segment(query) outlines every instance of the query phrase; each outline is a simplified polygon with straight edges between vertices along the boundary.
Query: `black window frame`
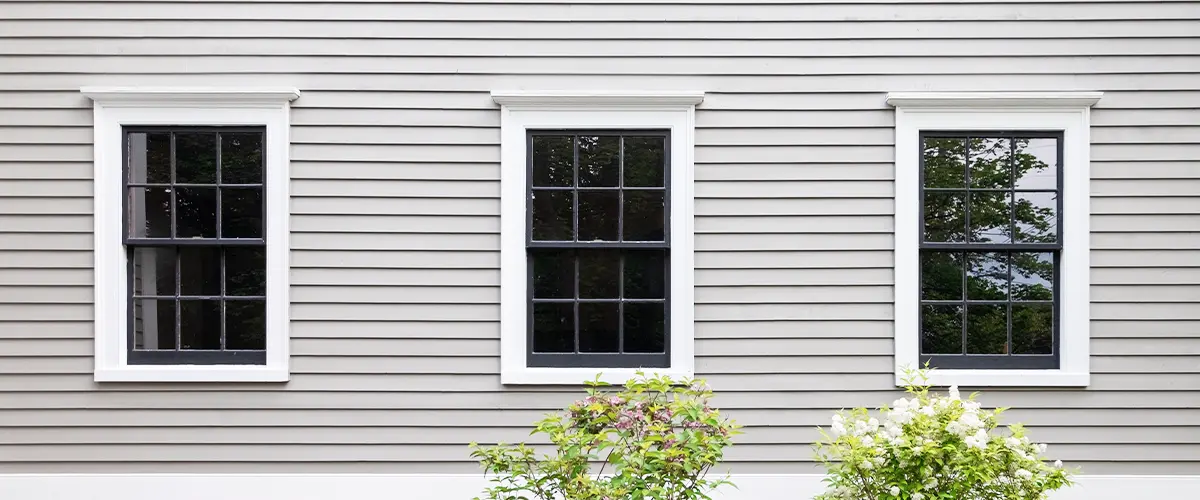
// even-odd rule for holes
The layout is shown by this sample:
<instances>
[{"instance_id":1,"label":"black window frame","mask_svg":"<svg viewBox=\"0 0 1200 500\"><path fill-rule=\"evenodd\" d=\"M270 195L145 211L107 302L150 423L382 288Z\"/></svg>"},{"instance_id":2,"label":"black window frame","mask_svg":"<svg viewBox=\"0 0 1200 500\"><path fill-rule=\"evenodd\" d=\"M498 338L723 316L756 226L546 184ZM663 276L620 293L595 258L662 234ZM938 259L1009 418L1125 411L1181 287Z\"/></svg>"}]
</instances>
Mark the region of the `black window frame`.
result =
<instances>
[{"instance_id":1,"label":"black window frame","mask_svg":"<svg viewBox=\"0 0 1200 500\"><path fill-rule=\"evenodd\" d=\"M671 309L672 305L671 282L672 153L671 148L672 131L668 129L643 129L633 128L611 129L571 128L552 129L542 128L525 130L526 161L525 166L526 186L525 190L526 324L526 366L540 368L669 368L672 349ZM578 136L663 137L664 173L663 184L664 216L663 241L546 241L533 239L534 150L533 137L545 135L573 136L573 167L575 180L570 187L548 188L539 186L536 190L560 190L575 193L581 189L578 185L579 153ZM664 282L664 326L663 353L580 353L578 307L581 302L625 302L624 298L604 300L578 298L579 267L577 262L574 272L577 290L573 299L534 299L533 250L569 250L603 249L618 250L655 249L663 250ZM541 302L569 302L575 305L575 353L534 352L534 305ZM622 150L618 187L584 189L598 190L602 189L617 190L624 200L624 155ZM573 196L573 237L578 240L579 209L578 196ZM618 350L623 350L624 325L621 321ZM624 214L620 213L617 232L623 237ZM630 302L652 302L649 300L634 300ZM624 255L620 259L624 266Z\"/></svg>"},{"instance_id":2,"label":"black window frame","mask_svg":"<svg viewBox=\"0 0 1200 500\"><path fill-rule=\"evenodd\" d=\"M222 293L217 296L181 295L178 287L180 279L180 249L187 247L225 248L230 247L261 247L264 254L264 277L269 219L267 201L268 130L266 126L207 126L169 125L143 126L123 125L121 130L122 150L122 241L126 262L126 336L127 365L267 365L266 344L263 349L224 350L226 334L224 320L221 325L222 350L180 349L180 297L192 299L217 298L223 303L229 297L225 292L225 257L221 258L222 280ZM130 181L130 135L139 133L171 133L170 149L171 177L169 184L172 189L172 234L168 237L133 237L130 233L130 189L144 184L165 185L161 183L135 183ZM135 251L139 248L171 248L175 250L177 288L173 297L161 296L176 301L175 327L176 341L175 349L136 349L135 314ZM173 233L177 216L174 189L176 187L215 187L218 202L216 214L215 238L180 238ZM262 238L224 238L221 229L221 187L260 188L262 208ZM262 178L258 184L224 184L220 182L222 155L220 133L241 134L258 133L262 139L261 154ZM175 177L176 148L174 135L178 133L209 133L218 134L215 142L216 174L214 183L177 183ZM266 308L267 297L265 289L263 296L236 296L236 299L261 300ZM269 329L270 320L266 320L264 327ZM269 333L264 331L265 338L269 338Z\"/></svg>"},{"instance_id":3,"label":"black window frame","mask_svg":"<svg viewBox=\"0 0 1200 500\"><path fill-rule=\"evenodd\" d=\"M921 364L942 369L990 369L1005 370L1028 369L1057 369L1061 367L1062 351L1061 333L1062 327L1062 282L1063 232L1065 224L1063 197L1064 192L1065 134L1063 130L920 130L918 135L919 175L919 194L917 198L919 218L918 278L917 283L918 312L916 328L919 333L916 347ZM1051 192L1047 190L1017 190L1014 177L1007 189L972 188L970 180L970 161L965 162L964 183L963 188L926 188L925 143L928 138L965 139L968 149L965 153L969 161L970 138L1039 139L1056 139L1056 168L1056 238L1054 243L978 243L970 241L970 192ZM1007 345L1013 345L1011 304L1021 302L1012 300L1011 295L1004 300L968 300L965 285L962 300L925 300L922 294L924 254L931 251L954 252L994 252L1008 254L1026 252L1052 253L1053 257L1051 354L967 354L967 335L969 320L967 305L973 303L1005 304L1010 312L1006 315ZM967 242L926 242L925 193L931 191L967 193L964 217ZM963 304L962 335L962 354L927 354L922 351L924 342L923 317L925 304L936 305ZM1013 271L1008 257L1008 282L1011 289ZM1015 228L1015 212L1010 215L1010 228ZM967 263L963 262L964 281L968 272ZM1015 195L1010 203L1016 203Z\"/></svg>"}]
</instances>

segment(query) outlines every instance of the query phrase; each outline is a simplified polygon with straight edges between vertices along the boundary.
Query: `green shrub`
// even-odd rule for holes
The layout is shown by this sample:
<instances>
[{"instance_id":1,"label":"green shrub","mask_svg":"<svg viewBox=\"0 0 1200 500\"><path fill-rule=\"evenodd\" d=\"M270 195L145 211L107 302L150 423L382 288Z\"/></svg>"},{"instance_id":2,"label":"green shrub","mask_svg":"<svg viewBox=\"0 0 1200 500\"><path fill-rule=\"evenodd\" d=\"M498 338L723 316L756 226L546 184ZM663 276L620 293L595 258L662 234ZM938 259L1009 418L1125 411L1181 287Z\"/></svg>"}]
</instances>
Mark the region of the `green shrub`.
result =
<instances>
[{"instance_id":1,"label":"green shrub","mask_svg":"<svg viewBox=\"0 0 1200 500\"><path fill-rule=\"evenodd\" d=\"M598 379L588 383L587 396L569 406L564 412L552 414L537 423L533 433L547 436L555 452L538 456L534 449L523 444L485 447L472 443L472 456L480 461L486 473L494 475L484 498L495 500L708 500L713 489L730 482L726 479L707 479L707 472L720 461L738 427L708 404L712 393L702 381L685 380L675 381L665 376L648 377L640 373L618 392L604 391L605 384Z\"/></svg>"},{"instance_id":2,"label":"green shrub","mask_svg":"<svg viewBox=\"0 0 1200 500\"><path fill-rule=\"evenodd\" d=\"M925 372L909 372L907 392L911 399L902 398L879 409L882 422L864 408L836 413L828 431L822 430L823 440L816 444L818 456L828 471L828 490L818 500L1042 500L1049 492L1071 484L1069 476L1058 460L1052 466L1041 461L1047 445L1031 443L1021 425L1010 425L1007 433L995 433L1002 410L984 410L973 395L965 400L961 399L957 387L951 387L947 395L930 393Z\"/></svg>"}]
</instances>

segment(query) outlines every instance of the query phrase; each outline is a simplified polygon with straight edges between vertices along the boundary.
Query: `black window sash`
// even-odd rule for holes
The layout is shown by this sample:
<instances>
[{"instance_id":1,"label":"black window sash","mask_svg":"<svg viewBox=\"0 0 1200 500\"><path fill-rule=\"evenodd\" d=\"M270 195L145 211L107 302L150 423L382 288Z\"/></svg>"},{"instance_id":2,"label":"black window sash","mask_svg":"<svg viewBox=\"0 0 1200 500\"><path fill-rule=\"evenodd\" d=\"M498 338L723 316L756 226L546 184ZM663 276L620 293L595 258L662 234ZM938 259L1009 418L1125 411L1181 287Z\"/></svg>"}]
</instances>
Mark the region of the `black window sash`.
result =
<instances>
[{"instance_id":1,"label":"black window sash","mask_svg":"<svg viewBox=\"0 0 1200 500\"><path fill-rule=\"evenodd\" d=\"M526 208L525 212L526 234L526 343L527 367L629 368L665 368L670 366L671 342L671 257L670 252L671 230L671 137L669 131L658 130L605 129L597 130L565 129L526 130ZM644 249L660 249L664 251L664 326L663 353L579 353L579 303L601 302L593 299L579 299L578 289L572 301L576 309L574 353L534 352L534 307L533 256L536 251L546 249L572 250L593 249L605 249L617 251ZM578 191L578 136L601 136L640 137L655 136L664 138L664 177L662 190L664 197L664 241L542 241L533 239L533 195L535 191L559 190L573 193ZM573 167L575 180L570 188L534 189L533 154L533 137L542 135L554 135L571 136L574 149ZM618 238L624 238L624 174L620 171L618 187L612 189L622 193L618 225ZM578 240L578 197L574 196L572 228L574 238ZM620 311L618 338L619 350L624 349L624 307ZM631 299L626 302L646 303L652 301ZM579 277L577 264L574 279L577 284ZM636 190L645 188L632 186L627 189ZM623 282L623 269L619 279Z\"/></svg>"},{"instance_id":2,"label":"black window sash","mask_svg":"<svg viewBox=\"0 0 1200 500\"><path fill-rule=\"evenodd\" d=\"M266 187L267 140L265 127L200 126L124 126L122 132L122 232L127 264L126 275L126 344L127 363L133 365L166 365L189 364L214 365L266 365L266 349L224 349L226 336L225 327L225 255L221 254L222 294L219 298L222 305L221 340L222 348L218 350L181 349L181 300L201 299L201 296L181 296L179 288L181 267L179 250L184 247L208 247L222 249L229 247L263 247L265 252L268 221ZM135 314L135 301L146 299L134 297L135 251L140 248L172 248L176 251L175 281L177 286L174 297L165 297L173 300L175 309L175 349L136 349ZM130 188L142 186L168 186L171 190L171 236L166 238L156 237L133 237L130 233L131 223ZM218 133L260 134L262 143L262 178L259 184L221 184L222 143ZM176 158L174 137L175 133L211 133L218 136L215 142L215 184L178 183L174 175ZM130 135L138 133L171 133L170 158L172 175L168 183L130 182ZM216 191L215 238L177 238L176 223L178 217L175 188L180 187L196 186L213 187ZM224 238L222 228L221 187L259 188L261 192L262 238ZM264 309L266 296L227 296L235 300L254 300L263 302Z\"/></svg>"},{"instance_id":3,"label":"black window sash","mask_svg":"<svg viewBox=\"0 0 1200 500\"><path fill-rule=\"evenodd\" d=\"M928 131L922 130L919 134L919 208L921 215L919 225L919 255L935 251L967 253L985 252L1014 253L1032 252L1051 253L1053 258L1051 354L966 354L967 333L969 326L968 304L994 302L1007 304L1007 340L1010 351L1012 344L1012 306L1026 301L1012 301L1011 292L1012 270L1009 258L1009 296L1003 301L968 300L965 282L961 301L927 301L919 295L918 306L928 303L951 302L963 305L963 354L927 354L923 352L923 310L919 310L916 327L920 333L917 346L920 363L943 369L1057 369L1061 364L1061 262L1063 245L1064 135L1062 131ZM969 138L990 138L1027 139L1040 138L1055 139L1057 148L1056 183L1056 239L1054 243L970 243L970 206L968 193L964 216L968 241L963 243L925 242L924 193L931 191L949 191L966 193L990 190L970 187ZM961 138L967 140L964 187L960 188L926 189L925 184L925 143L928 138ZM1026 191L1037 192L1052 192L1048 190L1016 190L1015 178L1007 189L990 191L1013 193ZM918 258L918 288L923 281L923 259ZM1015 214L1010 214L1009 226L1015 240ZM964 281L969 270L964 258L963 266ZM1010 202L1016 204L1015 196Z\"/></svg>"}]
</instances>

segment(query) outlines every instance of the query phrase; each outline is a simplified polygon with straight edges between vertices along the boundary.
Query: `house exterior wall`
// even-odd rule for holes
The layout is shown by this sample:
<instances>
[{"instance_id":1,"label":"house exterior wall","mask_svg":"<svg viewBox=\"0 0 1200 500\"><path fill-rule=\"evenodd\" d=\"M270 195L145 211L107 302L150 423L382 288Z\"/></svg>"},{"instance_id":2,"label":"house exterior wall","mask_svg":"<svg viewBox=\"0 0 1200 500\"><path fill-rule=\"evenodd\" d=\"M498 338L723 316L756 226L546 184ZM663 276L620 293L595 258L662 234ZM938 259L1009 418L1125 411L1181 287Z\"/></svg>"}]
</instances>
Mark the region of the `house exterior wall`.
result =
<instances>
[{"instance_id":1,"label":"house exterior wall","mask_svg":"<svg viewBox=\"0 0 1200 500\"><path fill-rule=\"evenodd\" d=\"M696 372L719 391L719 404L748 429L727 457L735 474L816 473L809 446L834 408L881 404L893 398L893 110L885 104L886 92L930 90L1100 90L1106 95L1092 111L1091 385L1085 389L996 389L987 392L985 404L1016 407L1007 418L1026 422L1056 457L1099 475L1200 473L1200 145L1200 2L1009 1L861 4L854 2L589 1L572 4L446 0L430 2L85 2L13 1L0 6L0 473L473 473L466 443L525 440L530 422L574 398L575 388L499 385L499 109L489 96L491 89L688 89L708 92L695 114ZM303 91L291 114L291 380L286 384L97 384L93 382L92 110L78 88L91 85L205 86L286 84Z\"/></svg>"}]
</instances>

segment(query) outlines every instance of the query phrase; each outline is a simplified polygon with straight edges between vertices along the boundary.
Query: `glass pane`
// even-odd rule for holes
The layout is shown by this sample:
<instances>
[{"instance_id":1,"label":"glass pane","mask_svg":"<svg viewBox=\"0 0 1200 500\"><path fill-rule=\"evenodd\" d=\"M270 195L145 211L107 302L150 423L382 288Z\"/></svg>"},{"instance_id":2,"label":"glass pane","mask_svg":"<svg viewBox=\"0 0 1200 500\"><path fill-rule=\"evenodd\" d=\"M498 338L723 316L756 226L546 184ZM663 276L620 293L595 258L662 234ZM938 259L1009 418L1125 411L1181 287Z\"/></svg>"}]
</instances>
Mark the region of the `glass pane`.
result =
<instances>
[{"instance_id":1,"label":"glass pane","mask_svg":"<svg viewBox=\"0 0 1200 500\"><path fill-rule=\"evenodd\" d=\"M930 251L921 251L921 300L961 300L963 296L963 254L959 253Z\"/></svg>"},{"instance_id":2,"label":"glass pane","mask_svg":"<svg viewBox=\"0 0 1200 500\"><path fill-rule=\"evenodd\" d=\"M262 156L263 134L259 133L221 133L221 184L259 184L263 182L263 160Z\"/></svg>"},{"instance_id":3,"label":"glass pane","mask_svg":"<svg viewBox=\"0 0 1200 500\"><path fill-rule=\"evenodd\" d=\"M1012 183L1011 156L1012 140L1005 138L971 138L969 146L970 170L970 185L974 188L1001 189L1009 189Z\"/></svg>"},{"instance_id":4,"label":"glass pane","mask_svg":"<svg viewBox=\"0 0 1200 500\"><path fill-rule=\"evenodd\" d=\"M1007 335L1008 331L1007 318L1007 305L998 305L968 304L966 317L967 325L967 354L1007 354Z\"/></svg>"},{"instance_id":5,"label":"glass pane","mask_svg":"<svg viewBox=\"0 0 1200 500\"><path fill-rule=\"evenodd\" d=\"M130 237L137 238L169 238L171 234L172 209L171 202L171 188L130 188L129 197L129 218L128 218Z\"/></svg>"},{"instance_id":6,"label":"glass pane","mask_svg":"<svg viewBox=\"0 0 1200 500\"><path fill-rule=\"evenodd\" d=\"M216 133L175 133L176 182L181 183L210 184L216 183L217 160Z\"/></svg>"},{"instance_id":7,"label":"glass pane","mask_svg":"<svg viewBox=\"0 0 1200 500\"><path fill-rule=\"evenodd\" d=\"M1012 318L1013 354L1052 354L1052 335L1054 323L1053 312L1053 303L1042 303L1038 304L1012 304Z\"/></svg>"},{"instance_id":8,"label":"glass pane","mask_svg":"<svg viewBox=\"0 0 1200 500\"><path fill-rule=\"evenodd\" d=\"M1011 254L1012 264L1012 298L1016 301L1048 301L1053 300L1054 258L1053 253L1032 253L1020 252Z\"/></svg>"},{"instance_id":9,"label":"glass pane","mask_svg":"<svg viewBox=\"0 0 1200 500\"><path fill-rule=\"evenodd\" d=\"M233 350L262 350L266 348L265 340L266 324L265 301L257 300L225 300L226 349Z\"/></svg>"},{"instance_id":10,"label":"glass pane","mask_svg":"<svg viewBox=\"0 0 1200 500\"><path fill-rule=\"evenodd\" d=\"M176 346L176 309L174 300L139 299L134 301L131 327L134 335L134 349L143 350L174 350Z\"/></svg>"},{"instance_id":11,"label":"glass pane","mask_svg":"<svg viewBox=\"0 0 1200 500\"><path fill-rule=\"evenodd\" d=\"M1039 138L1037 139L1016 139L1015 172L1015 189L1057 190L1058 140L1054 138Z\"/></svg>"},{"instance_id":12,"label":"glass pane","mask_svg":"<svg viewBox=\"0 0 1200 500\"><path fill-rule=\"evenodd\" d=\"M966 192L935 192L925 191L923 204L924 232L925 242L964 242L966 229L965 210Z\"/></svg>"},{"instance_id":13,"label":"glass pane","mask_svg":"<svg viewBox=\"0 0 1200 500\"><path fill-rule=\"evenodd\" d=\"M581 302L579 306L580 334L579 336L580 352L597 353L614 353L619 351L619 334L620 316L618 303L595 303Z\"/></svg>"},{"instance_id":14,"label":"glass pane","mask_svg":"<svg viewBox=\"0 0 1200 500\"><path fill-rule=\"evenodd\" d=\"M176 292L176 259L174 249L170 248L159 248L143 247L134 249L133 256L133 296L174 296Z\"/></svg>"},{"instance_id":15,"label":"glass pane","mask_svg":"<svg viewBox=\"0 0 1200 500\"><path fill-rule=\"evenodd\" d=\"M571 136L533 136L532 141L532 170L533 186L569 187L574 185L574 177L573 166L574 150Z\"/></svg>"},{"instance_id":16,"label":"glass pane","mask_svg":"<svg viewBox=\"0 0 1200 500\"><path fill-rule=\"evenodd\" d=\"M921 353L926 354L959 354L963 353L962 344L962 323L963 307L959 305L922 305L921 326L922 330Z\"/></svg>"},{"instance_id":17,"label":"glass pane","mask_svg":"<svg viewBox=\"0 0 1200 500\"><path fill-rule=\"evenodd\" d=\"M665 251L659 250L626 252L623 271L624 293L624 298L646 298L661 299L666 297L667 272Z\"/></svg>"},{"instance_id":18,"label":"glass pane","mask_svg":"<svg viewBox=\"0 0 1200 500\"><path fill-rule=\"evenodd\" d=\"M574 352L575 319L573 303L534 303L533 308L533 351L547 353L567 353Z\"/></svg>"},{"instance_id":19,"label":"glass pane","mask_svg":"<svg viewBox=\"0 0 1200 500\"><path fill-rule=\"evenodd\" d=\"M222 326L221 305L220 300L180 300L180 349L187 350L218 350L222 347L220 339Z\"/></svg>"},{"instance_id":20,"label":"glass pane","mask_svg":"<svg viewBox=\"0 0 1200 500\"><path fill-rule=\"evenodd\" d=\"M573 239L572 219L573 203L573 193L569 191L553 191L535 190L532 194L532 239L540 241L568 241Z\"/></svg>"},{"instance_id":21,"label":"glass pane","mask_svg":"<svg viewBox=\"0 0 1200 500\"><path fill-rule=\"evenodd\" d=\"M620 201L618 191L582 191L578 192L579 200L579 241L618 241L618 223L620 215Z\"/></svg>"},{"instance_id":22,"label":"glass pane","mask_svg":"<svg viewBox=\"0 0 1200 500\"><path fill-rule=\"evenodd\" d=\"M181 295L190 296L221 296L221 247L180 247L180 261Z\"/></svg>"},{"instance_id":23,"label":"glass pane","mask_svg":"<svg viewBox=\"0 0 1200 500\"><path fill-rule=\"evenodd\" d=\"M628 187L665 187L665 137L625 137L623 155L624 185Z\"/></svg>"},{"instance_id":24,"label":"glass pane","mask_svg":"<svg viewBox=\"0 0 1200 500\"><path fill-rule=\"evenodd\" d=\"M1015 225L1017 242L1026 243L1053 243L1057 241L1058 220L1057 213L1057 192L1017 192L1015 206Z\"/></svg>"},{"instance_id":25,"label":"glass pane","mask_svg":"<svg viewBox=\"0 0 1200 500\"><path fill-rule=\"evenodd\" d=\"M639 353L660 353L665 352L666 326L665 319L665 303L660 302L650 303L631 302L624 305L624 352Z\"/></svg>"},{"instance_id":26,"label":"glass pane","mask_svg":"<svg viewBox=\"0 0 1200 500\"><path fill-rule=\"evenodd\" d=\"M970 202L970 230L972 242L1001 243L1011 243L1011 220L1012 216L1011 193L1003 192L972 192Z\"/></svg>"},{"instance_id":27,"label":"glass pane","mask_svg":"<svg viewBox=\"0 0 1200 500\"><path fill-rule=\"evenodd\" d=\"M965 139L957 138L924 138L923 167L924 187L931 188L961 188L965 186L966 176L966 150Z\"/></svg>"},{"instance_id":28,"label":"glass pane","mask_svg":"<svg viewBox=\"0 0 1200 500\"><path fill-rule=\"evenodd\" d=\"M579 293L581 298L619 298L620 262L620 250L587 250L579 252Z\"/></svg>"},{"instance_id":29,"label":"glass pane","mask_svg":"<svg viewBox=\"0 0 1200 500\"><path fill-rule=\"evenodd\" d=\"M533 277L533 293L535 298L571 298L575 296L575 261L573 253L565 251L553 251L531 250L531 262Z\"/></svg>"},{"instance_id":30,"label":"glass pane","mask_svg":"<svg viewBox=\"0 0 1200 500\"><path fill-rule=\"evenodd\" d=\"M264 247L225 247L226 268L225 273L225 295L232 296L264 296L266 292L265 287L266 267Z\"/></svg>"},{"instance_id":31,"label":"glass pane","mask_svg":"<svg viewBox=\"0 0 1200 500\"><path fill-rule=\"evenodd\" d=\"M216 238L216 213L217 205L215 188L178 187L177 192L176 204L177 212L177 237L184 238Z\"/></svg>"},{"instance_id":32,"label":"glass pane","mask_svg":"<svg viewBox=\"0 0 1200 500\"><path fill-rule=\"evenodd\" d=\"M619 185L620 171L620 136L579 136L579 185L585 187L615 187Z\"/></svg>"},{"instance_id":33,"label":"glass pane","mask_svg":"<svg viewBox=\"0 0 1200 500\"><path fill-rule=\"evenodd\" d=\"M1008 300L1008 276L1009 270L1008 257L1007 253L966 253L968 271L967 276L967 299L972 300Z\"/></svg>"},{"instance_id":34,"label":"glass pane","mask_svg":"<svg viewBox=\"0 0 1200 500\"><path fill-rule=\"evenodd\" d=\"M170 183L170 135L166 133L129 133L128 138L128 176L129 182L137 184L150 183Z\"/></svg>"},{"instance_id":35,"label":"glass pane","mask_svg":"<svg viewBox=\"0 0 1200 500\"><path fill-rule=\"evenodd\" d=\"M626 190L624 194L623 233L624 241L665 241L665 208L664 191L646 191Z\"/></svg>"},{"instance_id":36,"label":"glass pane","mask_svg":"<svg viewBox=\"0 0 1200 500\"><path fill-rule=\"evenodd\" d=\"M222 237L229 238L263 238L263 207L262 192L260 188L223 188L221 194L222 220L221 227Z\"/></svg>"}]
</instances>

